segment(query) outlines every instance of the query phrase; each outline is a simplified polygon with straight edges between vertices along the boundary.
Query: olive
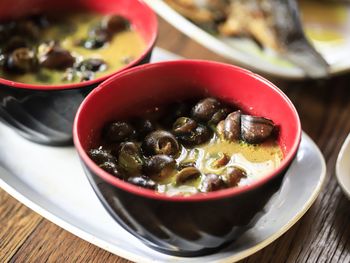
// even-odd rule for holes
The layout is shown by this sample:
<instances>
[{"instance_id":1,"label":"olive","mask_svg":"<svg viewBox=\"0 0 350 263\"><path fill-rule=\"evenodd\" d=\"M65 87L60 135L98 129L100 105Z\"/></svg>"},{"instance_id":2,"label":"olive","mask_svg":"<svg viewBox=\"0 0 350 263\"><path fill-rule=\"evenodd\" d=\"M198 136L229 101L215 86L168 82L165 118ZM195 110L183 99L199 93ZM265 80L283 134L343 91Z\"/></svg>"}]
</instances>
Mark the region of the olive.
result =
<instances>
[{"instance_id":1,"label":"olive","mask_svg":"<svg viewBox=\"0 0 350 263\"><path fill-rule=\"evenodd\" d=\"M224 122L223 132L224 136L225 139L229 141L235 141L240 139L241 113L240 111L236 111L234 112L229 114L226 118Z\"/></svg>"},{"instance_id":2,"label":"olive","mask_svg":"<svg viewBox=\"0 0 350 263\"><path fill-rule=\"evenodd\" d=\"M110 152L106 150L101 147L98 148L92 149L91 149L88 154L89 154L90 158L99 165L100 165L106 162L113 162L113 164L116 160L116 159Z\"/></svg>"},{"instance_id":3,"label":"olive","mask_svg":"<svg viewBox=\"0 0 350 263\"><path fill-rule=\"evenodd\" d=\"M121 16L117 15L109 15L111 16L107 16L102 22L102 27L107 30L110 34L114 34L119 32L122 31L127 30L130 24L128 20Z\"/></svg>"},{"instance_id":4,"label":"olive","mask_svg":"<svg viewBox=\"0 0 350 263\"><path fill-rule=\"evenodd\" d=\"M133 142L125 142L120 145L120 149L118 158L118 162L119 166L126 174L131 175L137 175L141 173L143 165L143 161L141 157L141 155L139 147Z\"/></svg>"},{"instance_id":5,"label":"olive","mask_svg":"<svg viewBox=\"0 0 350 263\"><path fill-rule=\"evenodd\" d=\"M205 176L200 185L200 191L203 192L209 192L218 190L226 188L227 186L225 182L223 180L220 175L209 173L211 174L205 174Z\"/></svg>"},{"instance_id":6,"label":"olive","mask_svg":"<svg viewBox=\"0 0 350 263\"><path fill-rule=\"evenodd\" d=\"M56 42L52 41L49 42L41 44L38 48L38 54L39 62L41 66L46 68L53 69L62 70L72 66L75 62L75 58L71 55L69 51L64 49L57 44Z\"/></svg>"},{"instance_id":7,"label":"olive","mask_svg":"<svg viewBox=\"0 0 350 263\"><path fill-rule=\"evenodd\" d=\"M37 67L37 60L35 56L35 54L31 49L27 48L20 48L16 49L8 56L6 64L6 69L12 72L22 73L34 71Z\"/></svg>"},{"instance_id":8,"label":"olive","mask_svg":"<svg viewBox=\"0 0 350 263\"><path fill-rule=\"evenodd\" d=\"M221 109L222 105L221 104L217 99L213 98L206 98L202 100L201 100L193 107L192 112L192 117L196 120L204 122L207 122L211 120L213 116L217 111Z\"/></svg>"},{"instance_id":9,"label":"olive","mask_svg":"<svg viewBox=\"0 0 350 263\"><path fill-rule=\"evenodd\" d=\"M193 132L197 127L197 122L190 118L185 117L181 117L177 119L173 125L173 131L175 135L177 135L189 133Z\"/></svg>"},{"instance_id":10,"label":"olive","mask_svg":"<svg viewBox=\"0 0 350 263\"><path fill-rule=\"evenodd\" d=\"M123 121L119 121L111 123L107 126L104 130L105 139L109 142L120 142L134 137L135 133L135 131L131 124L127 122Z\"/></svg>"},{"instance_id":11,"label":"olive","mask_svg":"<svg viewBox=\"0 0 350 263\"><path fill-rule=\"evenodd\" d=\"M165 177L169 175L175 170L176 164L175 160L171 157L167 155L165 155L159 154L161 155L156 155L151 157L150 159L146 161L144 168L144 169L145 174L152 176L156 175L157 176Z\"/></svg>"},{"instance_id":12,"label":"olive","mask_svg":"<svg viewBox=\"0 0 350 263\"><path fill-rule=\"evenodd\" d=\"M175 157L179 154L180 148L178 142L174 136L174 135L167 131L162 130L158 130L152 132L146 136L142 145L142 148L145 154L149 156L152 155L159 154L163 154Z\"/></svg>"},{"instance_id":13,"label":"olive","mask_svg":"<svg viewBox=\"0 0 350 263\"><path fill-rule=\"evenodd\" d=\"M186 146L192 146L202 144L210 140L212 135L212 131L207 127L201 124L198 124L196 128L192 131L188 133L178 134L177 137L180 142Z\"/></svg>"},{"instance_id":14,"label":"olive","mask_svg":"<svg viewBox=\"0 0 350 263\"><path fill-rule=\"evenodd\" d=\"M100 71L104 71L107 69L107 65L105 61L101 59L95 58L89 58L80 62L76 67L78 70L83 71L90 71L95 72Z\"/></svg>"},{"instance_id":15,"label":"olive","mask_svg":"<svg viewBox=\"0 0 350 263\"><path fill-rule=\"evenodd\" d=\"M157 185L153 180L148 177L144 176L140 175L142 176L138 176L130 177L126 181L134 185L149 189L153 190L156 189Z\"/></svg>"},{"instance_id":16,"label":"olive","mask_svg":"<svg viewBox=\"0 0 350 263\"><path fill-rule=\"evenodd\" d=\"M118 171L117 166L115 162L107 161L108 162L104 162L98 166L107 172L119 178L122 178L122 174Z\"/></svg>"},{"instance_id":17,"label":"olive","mask_svg":"<svg viewBox=\"0 0 350 263\"><path fill-rule=\"evenodd\" d=\"M225 180L228 186L231 187L237 186L241 179L246 177L247 175L245 170L241 168L237 167L230 167L227 169L227 173L224 177Z\"/></svg>"},{"instance_id":18,"label":"olive","mask_svg":"<svg viewBox=\"0 0 350 263\"><path fill-rule=\"evenodd\" d=\"M261 143L263 142L270 137L275 127L273 121L263 117L259 117L248 115L242 115L241 118L241 135L242 139L248 143Z\"/></svg>"},{"instance_id":19,"label":"olive","mask_svg":"<svg viewBox=\"0 0 350 263\"><path fill-rule=\"evenodd\" d=\"M95 75L92 71L83 71L79 73L80 77L80 82L87 81L94 79Z\"/></svg>"},{"instance_id":20,"label":"olive","mask_svg":"<svg viewBox=\"0 0 350 263\"><path fill-rule=\"evenodd\" d=\"M176 184L182 184L187 181L190 180L197 178L201 175L200 171L195 167L185 167L178 172L175 177L176 179Z\"/></svg>"}]
</instances>

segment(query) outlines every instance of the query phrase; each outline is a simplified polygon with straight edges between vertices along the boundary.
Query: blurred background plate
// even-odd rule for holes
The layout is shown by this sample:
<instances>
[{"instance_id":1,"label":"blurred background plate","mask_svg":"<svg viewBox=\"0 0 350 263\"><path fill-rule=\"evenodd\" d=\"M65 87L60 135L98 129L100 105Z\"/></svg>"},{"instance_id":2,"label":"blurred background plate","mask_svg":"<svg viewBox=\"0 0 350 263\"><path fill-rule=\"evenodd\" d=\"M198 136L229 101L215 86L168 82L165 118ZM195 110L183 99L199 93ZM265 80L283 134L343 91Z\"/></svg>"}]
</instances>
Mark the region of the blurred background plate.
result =
<instances>
[{"instance_id":1,"label":"blurred background plate","mask_svg":"<svg viewBox=\"0 0 350 263\"><path fill-rule=\"evenodd\" d=\"M291 79L302 79L307 77L303 70L283 58L270 49L262 49L257 46L255 42L247 38L226 38L213 35L205 31L178 13L162 0L145 0L159 15L179 30L212 51L222 56L231 60L235 64L251 69L265 75ZM330 65L330 74L333 75L342 73L350 70L350 5L338 3L328 3L317 1L308 1L304 0L299 2L305 32L316 48Z\"/></svg>"}]
</instances>

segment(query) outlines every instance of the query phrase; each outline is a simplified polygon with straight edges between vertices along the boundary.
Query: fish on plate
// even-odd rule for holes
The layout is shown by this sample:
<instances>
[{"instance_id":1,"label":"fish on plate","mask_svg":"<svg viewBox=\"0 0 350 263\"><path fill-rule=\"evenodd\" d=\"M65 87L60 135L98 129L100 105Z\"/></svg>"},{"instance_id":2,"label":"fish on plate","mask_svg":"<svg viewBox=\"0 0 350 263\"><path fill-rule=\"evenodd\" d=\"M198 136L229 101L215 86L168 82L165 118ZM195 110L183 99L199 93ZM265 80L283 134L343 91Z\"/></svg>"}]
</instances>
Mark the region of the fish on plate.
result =
<instances>
[{"instance_id":1,"label":"fish on plate","mask_svg":"<svg viewBox=\"0 0 350 263\"><path fill-rule=\"evenodd\" d=\"M308 76L317 78L327 76L329 71L329 66L325 59L319 53L305 36L299 14L298 4L296 0L164 0L174 9L208 32L222 36L231 37L248 37L254 40L257 44L263 48L269 48L275 51L305 71Z\"/></svg>"}]
</instances>

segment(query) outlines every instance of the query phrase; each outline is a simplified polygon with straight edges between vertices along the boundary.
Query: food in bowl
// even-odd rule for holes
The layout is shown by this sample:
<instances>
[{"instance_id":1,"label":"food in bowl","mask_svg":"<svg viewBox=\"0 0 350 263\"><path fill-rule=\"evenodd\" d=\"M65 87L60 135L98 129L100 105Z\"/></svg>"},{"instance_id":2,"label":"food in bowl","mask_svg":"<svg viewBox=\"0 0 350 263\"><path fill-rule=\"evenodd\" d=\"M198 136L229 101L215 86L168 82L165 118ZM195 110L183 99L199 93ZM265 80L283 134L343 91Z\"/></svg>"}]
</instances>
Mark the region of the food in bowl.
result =
<instances>
[{"instance_id":1,"label":"food in bowl","mask_svg":"<svg viewBox=\"0 0 350 263\"><path fill-rule=\"evenodd\" d=\"M96 163L101 168L122 180L138 186L150 189L169 195L189 195L199 193L205 193L249 184L261 178L278 167L283 157L282 150L277 142L278 130L272 121L263 117L246 114L237 108L215 98L209 97L197 101L189 100L166 105L149 108L145 113L129 119L114 121L106 125L102 132L102 143L89 150L89 155Z\"/></svg>"},{"instance_id":2,"label":"food in bowl","mask_svg":"<svg viewBox=\"0 0 350 263\"><path fill-rule=\"evenodd\" d=\"M0 76L6 79L29 84L68 84L92 80L111 73L128 64L141 55L146 45L140 35L133 28L127 19L117 14L106 15L91 13L71 13L63 16L59 15L35 15L24 18L4 22L0 24L1 39L0 48Z\"/></svg>"},{"instance_id":3,"label":"food in bowl","mask_svg":"<svg viewBox=\"0 0 350 263\"><path fill-rule=\"evenodd\" d=\"M312 43L305 35L299 13L298 4L296 0L281 1L261 0L165 0L171 7L185 17L193 22L206 31L219 37L226 42L227 38L249 38L254 42L258 48L264 49L269 53L276 53L282 56L303 70L308 76L315 77L323 77L328 75L329 65L325 59L315 48Z\"/></svg>"}]
</instances>

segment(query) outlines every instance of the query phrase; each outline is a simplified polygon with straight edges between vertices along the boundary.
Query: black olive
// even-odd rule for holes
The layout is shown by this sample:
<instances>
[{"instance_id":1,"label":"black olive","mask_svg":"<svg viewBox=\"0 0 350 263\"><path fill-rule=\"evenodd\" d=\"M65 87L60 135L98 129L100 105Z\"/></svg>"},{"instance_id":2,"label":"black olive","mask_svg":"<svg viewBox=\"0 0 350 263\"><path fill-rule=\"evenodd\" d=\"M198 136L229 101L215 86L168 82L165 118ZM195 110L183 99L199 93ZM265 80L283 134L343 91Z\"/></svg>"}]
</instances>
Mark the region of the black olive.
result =
<instances>
[{"instance_id":1,"label":"black olive","mask_svg":"<svg viewBox=\"0 0 350 263\"><path fill-rule=\"evenodd\" d=\"M233 187L237 186L241 179L246 177L247 175L245 170L241 168L235 167L230 167L227 169L227 173L224 177L224 178L226 182L229 187Z\"/></svg>"},{"instance_id":2,"label":"black olive","mask_svg":"<svg viewBox=\"0 0 350 263\"><path fill-rule=\"evenodd\" d=\"M201 183L200 187L200 191L203 192L209 192L218 190L222 189L227 188L227 186L226 184L220 176L216 174L206 174L204 178Z\"/></svg>"},{"instance_id":3,"label":"black olive","mask_svg":"<svg viewBox=\"0 0 350 263\"><path fill-rule=\"evenodd\" d=\"M190 146L199 145L204 143L210 140L212 136L212 131L207 127L201 124L198 124L196 128L192 131L188 133L178 134L177 137L180 142L186 146Z\"/></svg>"},{"instance_id":4,"label":"black olive","mask_svg":"<svg viewBox=\"0 0 350 263\"><path fill-rule=\"evenodd\" d=\"M156 176L165 177L169 175L175 170L176 164L175 160L171 157L167 155L164 155L160 154L162 155L157 155L153 156L148 160L146 162L144 167L144 171L146 175L152 176Z\"/></svg>"},{"instance_id":5,"label":"black olive","mask_svg":"<svg viewBox=\"0 0 350 263\"><path fill-rule=\"evenodd\" d=\"M197 103L193 108L192 111L192 117L196 120L204 122L206 122L210 121L215 113L221 109L222 105L217 99L213 98L205 98Z\"/></svg>"},{"instance_id":6,"label":"black olive","mask_svg":"<svg viewBox=\"0 0 350 263\"><path fill-rule=\"evenodd\" d=\"M157 130L147 135L142 145L142 148L145 154L149 156L159 154L163 154L175 157L179 154L180 148L180 147L174 135L167 131L161 130Z\"/></svg>"},{"instance_id":7,"label":"black olive","mask_svg":"<svg viewBox=\"0 0 350 263\"><path fill-rule=\"evenodd\" d=\"M110 34L114 34L128 29L130 24L128 20L121 16L117 15L110 15L112 16L107 16L102 22L102 27L107 30Z\"/></svg>"},{"instance_id":8,"label":"black olive","mask_svg":"<svg viewBox=\"0 0 350 263\"><path fill-rule=\"evenodd\" d=\"M273 121L263 117L259 117L248 115L242 115L241 118L241 135L242 139L248 143L261 143L263 142L270 137L275 127Z\"/></svg>"},{"instance_id":9,"label":"black olive","mask_svg":"<svg viewBox=\"0 0 350 263\"><path fill-rule=\"evenodd\" d=\"M53 41L49 41L51 42L44 43L39 46L38 51L38 55L40 66L47 68L52 69L62 70L72 66L75 62L75 58L71 55L69 51L64 49L57 44L57 43Z\"/></svg>"},{"instance_id":10,"label":"black olive","mask_svg":"<svg viewBox=\"0 0 350 263\"><path fill-rule=\"evenodd\" d=\"M176 184L182 184L187 181L190 180L197 178L201 175L200 171L195 167L189 166L191 167L186 167L182 169L177 173L175 177L176 177Z\"/></svg>"},{"instance_id":11,"label":"black olive","mask_svg":"<svg viewBox=\"0 0 350 263\"><path fill-rule=\"evenodd\" d=\"M157 185L153 180L148 177L144 176L140 175L142 176L139 176L129 177L127 181L128 182L134 185L149 189L153 190L156 189Z\"/></svg>"},{"instance_id":12,"label":"black olive","mask_svg":"<svg viewBox=\"0 0 350 263\"><path fill-rule=\"evenodd\" d=\"M6 69L11 72L20 73L30 72L36 70L37 68L37 60L35 56L35 54L31 49L27 48L19 48L17 49L16 49L8 56L6 64Z\"/></svg>"},{"instance_id":13,"label":"black olive","mask_svg":"<svg viewBox=\"0 0 350 263\"><path fill-rule=\"evenodd\" d=\"M143 165L143 161L141 155L139 147L133 142L125 142L120 145L120 149L118 159L118 164L122 171L123 170L126 174L131 175L138 175L141 173Z\"/></svg>"},{"instance_id":14,"label":"black olive","mask_svg":"<svg viewBox=\"0 0 350 263\"><path fill-rule=\"evenodd\" d=\"M104 149L101 147L93 149L92 148L89 152L89 155L91 159L99 165L100 165L107 162L116 162L116 158L108 151Z\"/></svg>"},{"instance_id":15,"label":"black olive","mask_svg":"<svg viewBox=\"0 0 350 263\"><path fill-rule=\"evenodd\" d=\"M123 121L118 121L110 124L104 129L104 133L105 139L109 142L120 142L134 137L135 133L135 131L131 124L127 122Z\"/></svg>"},{"instance_id":16,"label":"black olive","mask_svg":"<svg viewBox=\"0 0 350 263\"><path fill-rule=\"evenodd\" d=\"M107 161L109 162L105 162L99 165L99 167L106 171L107 172L121 179L123 178L122 174L119 172L117 166L115 162Z\"/></svg>"},{"instance_id":17,"label":"black olive","mask_svg":"<svg viewBox=\"0 0 350 263\"><path fill-rule=\"evenodd\" d=\"M76 67L78 70L83 71L90 71L95 72L100 71L104 71L107 69L107 65L105 61L101 59L95 58L88 58L79 63Z\"/></svg>"},{"instance_id":18,"label":"black olive","mask_svg":"<svg viewBox=\"0 0 350 263\"><path fill-rule=\"evenodd\" d=\"M229 114L224 121L223 134L225 139L229 141L235 141L240 139L241 119L241 113L240 111L236 111L234 112Z\"/></svg>"},{"instance_id":19,"label":"black olive","mask_svg":"<svg viewBox=\"0 0 350 263\"><path fill-rule=\"evenodd\" d=\"M197 122L190 118L185 117L181 117L177 119L173 125L173 131L175 135L179 135L193 132L197 127Z\"/></svg>"}]
</instances>

